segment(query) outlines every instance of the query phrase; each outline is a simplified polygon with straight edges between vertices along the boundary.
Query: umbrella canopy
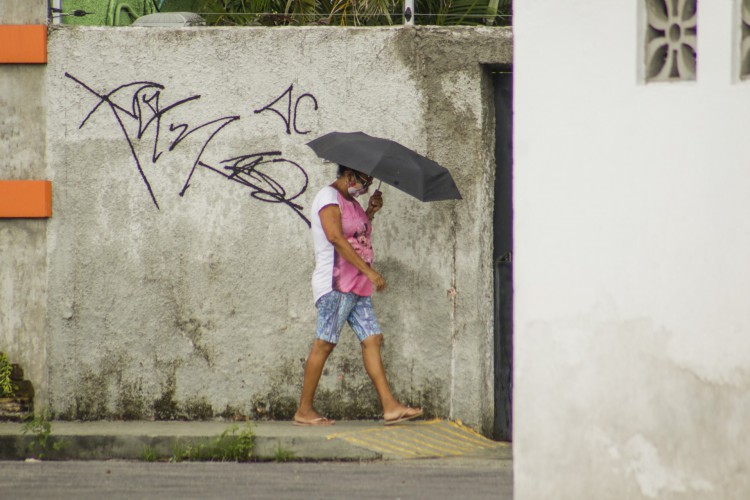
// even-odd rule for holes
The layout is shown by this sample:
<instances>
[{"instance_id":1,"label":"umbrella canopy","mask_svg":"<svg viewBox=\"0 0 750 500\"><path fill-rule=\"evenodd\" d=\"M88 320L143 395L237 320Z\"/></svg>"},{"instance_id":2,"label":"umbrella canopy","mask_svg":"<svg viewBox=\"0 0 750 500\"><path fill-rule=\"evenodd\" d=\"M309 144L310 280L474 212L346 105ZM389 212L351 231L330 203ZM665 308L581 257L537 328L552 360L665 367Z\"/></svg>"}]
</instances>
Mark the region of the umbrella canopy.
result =
<instances>
[{"instance_id":1,"label":"umbrella canopy","mask_svg":"<svg viewBox=\"0 0 750 500\"><path fill-rule=\"evenodd\" d=\"M356 170L365 174L370 175L411 195L422 201L435 201L462 198L449 171L435 162L394 141L370 136L361 132L331 132L307 143L319 157Z\"/></svg>"}]
</instances>

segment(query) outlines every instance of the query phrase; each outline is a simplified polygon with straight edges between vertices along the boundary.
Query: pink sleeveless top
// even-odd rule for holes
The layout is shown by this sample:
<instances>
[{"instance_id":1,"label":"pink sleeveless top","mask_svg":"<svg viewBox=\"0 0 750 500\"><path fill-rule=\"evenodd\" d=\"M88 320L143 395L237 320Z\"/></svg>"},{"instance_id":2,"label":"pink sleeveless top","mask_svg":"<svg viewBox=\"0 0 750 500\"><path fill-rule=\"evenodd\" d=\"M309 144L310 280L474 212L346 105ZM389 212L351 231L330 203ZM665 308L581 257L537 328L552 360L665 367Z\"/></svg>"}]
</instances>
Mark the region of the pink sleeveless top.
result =
<instances>
[{"instance_id":1,"label":"pink sleeveless top","mask_svg":"<svg viewBox=\"0 0 750 500\"><path fill-rule=\"evenodd\" d=\"M371 244L371 236L372 228L369 219L357 199L347 200L339 192L338 199L341 213L343 233L358 255L368 264L372 266L374 254ZM353 265L335 252L334 256L333 279L333 289L345 293L351 292L361 296L372 296L372 285L368 278Z\"/></svg>"},{"instance_id":2,"label":"pink sleeveless top","mask_svg":"<svg viewBox=\"0 0 750 500\"><path fill-rule=\"evenodd\" d=\"M371 224L362 206L355 200L348 200L330 186L326 186L316 195L311 208L311 221L316 263L312 281L315 302L323 295L333 290L365 296L372 296L372 285L364 274L338 254L327 239L321 225L319 211L329 205L338 205L341 213L342 227L344 235L357 253L364 261L371 265L373 261L373 252L371 244Z\"/></svg>"}]
</instances>

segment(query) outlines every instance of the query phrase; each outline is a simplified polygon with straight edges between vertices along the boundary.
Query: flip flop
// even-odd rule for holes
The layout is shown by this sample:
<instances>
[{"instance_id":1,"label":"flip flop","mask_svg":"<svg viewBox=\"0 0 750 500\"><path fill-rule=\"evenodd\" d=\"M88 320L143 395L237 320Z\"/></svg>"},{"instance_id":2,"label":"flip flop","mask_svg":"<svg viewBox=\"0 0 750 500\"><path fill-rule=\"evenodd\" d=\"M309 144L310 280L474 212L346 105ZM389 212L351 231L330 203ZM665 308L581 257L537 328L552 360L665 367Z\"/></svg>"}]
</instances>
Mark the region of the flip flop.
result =
<instances>
[{"instance_id":1,"label":"flip flop","mask_svg":"<svg viewBox=\"0 0 750 500\"><path fill-rule=\"evenodd\" d=\"M384 426L392 425L411 420L423 416L423 409L418 409L416 413L409 415L409 412L417 409L408 408L401 412L398 417L390 419L384 419Z\"/></svg>"},{"instance_id":2,"label":"flip flop","mask_svg":"<svg viewBox=\"0 0 750 500\"><path fill-rule=\"evenodd\" d=\"M298 426L329 426L335 424L335 420L331 420L324 417L319 417L312 420L306 421L294 419L293 425Z\"/></svg>"}]
</instances>

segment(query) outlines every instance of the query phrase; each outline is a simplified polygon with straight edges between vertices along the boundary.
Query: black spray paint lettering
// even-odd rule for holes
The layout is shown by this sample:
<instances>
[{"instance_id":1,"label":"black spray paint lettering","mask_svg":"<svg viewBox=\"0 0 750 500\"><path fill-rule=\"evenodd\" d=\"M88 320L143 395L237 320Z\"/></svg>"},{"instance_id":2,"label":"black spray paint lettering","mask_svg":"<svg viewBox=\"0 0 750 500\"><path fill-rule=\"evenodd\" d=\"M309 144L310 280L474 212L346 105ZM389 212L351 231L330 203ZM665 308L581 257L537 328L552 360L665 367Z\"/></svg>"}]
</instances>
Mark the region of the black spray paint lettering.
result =
<instances>
[{"instance_id":1,"label":"black spray paint lettering","mask_svg":"<svg viewBox=\"0 0 750 500\"><path fill-rule=\"evenodd\" d=\"M292 202L306 191L308 183L307 174L299 164L281 157L281 151L274 151L244 155L221 161L225 166L223 171L204 163L201 158L207 147L216 135L232 122L239 120L240 116L227 116L192 127L186 123L169 123L168 130L175 135L169 143L168 151L172 151L189 136L200 130L210 132L209 136L202 144L179 195L184 196L198 165L250 189L252 198L265 202L286 204L310 227L310 222L302 213L304 207ZM191 96L162 108L160 103L161 93L165 87L159 83L144 81L134 82L120 86L106 94L101 94L66 72L66 76L100 99L79 126L81 129L102 104L108 104L123 134L141 177L155 206L159 208L158 202L142 166L141 161L135 149L134 139L140 140L152 124L155 129L151 162L155 164L164 152L158 145L162 132L162 119L165 114L183 104L199 99L200 95ZM271 176L267 167L258 168L263 165L281 167L301 173L301 182L296 191L289 197L285 187ZM115 103L113 99L119 92L130 91L130 109ZM137 132L133 138L129 133L124 121L128 119L137 124ZM308 96L314 100L317 110L317 103L313 96Z\"/></svg>"},{"instance_id":2,"label":"black spray paint lettering","mask_svg":"<svg viewBox=\"0 0 750 500\"><path fill-rule=\"evenodd\" d=\"M313 110L318 111L318 104L317 100L312 94L306 93L299 96L294 102L294 106L292 109L293 93L293 84L289 84L291 85L276 99L267 105L254 111L255 115L266 111L270 111L277 114L284 121L287 134L291 135L293 129L295 133L304 135L309 133L309 130L299 130L297 126L297 120L299 112L299 108L300 102L304 99L308 99L312 101L313 106ZM281 101L286 97L286 109L281 108L281 111L275 107L278 104L284 105Z\"/></svg>"},{"instance_id":3,"label":"black spray paint lettering","mask_svg":"<svg viewBox=\"0 0 750 500\"><path fill-rule=\"evenodd\" d=\"M241 156L221 161L225 166L220 170L201 161L202 166L250 189L252 198L265 202L286 204L310 227L310 222L303 214L304 207L293 202L307 190L308 182L308 176L304 169L298 164L290 160L280 157L282 151L268 151ZM294 193L288 193L285 187L274 179L269 172L275 167L285 167L289 170L299 172L298 176L301 181Z\"/></svg>"},{"instance_id":4,"label":"black spray paint lettering","mask_svg":"<svg viewBox=\"0 0 750 500\"><path fill-rule=\"evenodd\" d=\"M155 129L151 162L156 163L163 153L159 148L159 141L162 130L162 120L166 114L184 104L199 99L200 95L190 96L162 108L160 101L161 93L165 86L154 82L140 81L122 85L105 94L101 94L66 72L65 76L71 79L97 97L98 101L78 127L82 128L103 103L110 108L123 134L141 177L155 206L159 208L158 202L135 148L134 140L140 141L147 130L153 125ZM168 151L172 151L185 139L199 130L206 129L211 135L204 141L191 167L190 172L180 193L182 197L188 187L193 174L206 148L213 138L225 127L232 122L238 120L240 116L229 116L207 122L191 128L188 123L169 124L169 132L178 132L169 144ZM124 97L130 97L130 109L116 103L114 99L117 94L131 92ZM137 134L131 138L123 119L137 123Z\"/></svg>"}]
</instances>

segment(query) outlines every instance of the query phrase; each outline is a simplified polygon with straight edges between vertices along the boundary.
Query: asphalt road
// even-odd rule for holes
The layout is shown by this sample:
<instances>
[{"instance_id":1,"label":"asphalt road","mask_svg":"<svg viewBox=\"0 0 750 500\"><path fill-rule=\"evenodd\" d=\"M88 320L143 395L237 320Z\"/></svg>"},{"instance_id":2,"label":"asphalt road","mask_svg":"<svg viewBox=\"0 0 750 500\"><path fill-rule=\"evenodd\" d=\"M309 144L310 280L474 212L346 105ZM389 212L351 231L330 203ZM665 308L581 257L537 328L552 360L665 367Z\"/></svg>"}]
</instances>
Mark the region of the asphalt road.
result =
<instances>
[{"instance_id":1,"label":"asphalt road","mask_svg":"<svg viewBox=\"0 0 750 500\"><path fill-rule=\"evenodd\" d=\"M458 460L443 459L382 462L336 463L327 462L311 463L158 463L115 461L95 462L0 462L0 498L15 499L161 499L178 498L182 500L197 498L352 499L440 499L445 498L509 500L513 498L512 462L508 460Z\"/></svg>"},{"instance_id":2,"label":"asphalt road","mask_svg":"<svg viewBox=\"0 0 750 500\"><path fill-rule=\"evenodd\" d=\"M214 498L291 499L474 499L512 500L512 462L507 460L441 459L437 460L380 461L352 463L172 463L158 463L115 461L81 462L0 462L0 498L15 499L165 499L178 498L182 500Z\"/></svg>"}]
</instances>

